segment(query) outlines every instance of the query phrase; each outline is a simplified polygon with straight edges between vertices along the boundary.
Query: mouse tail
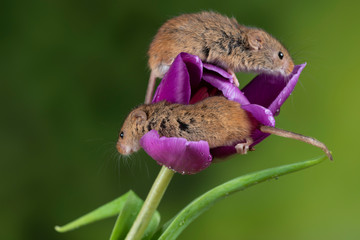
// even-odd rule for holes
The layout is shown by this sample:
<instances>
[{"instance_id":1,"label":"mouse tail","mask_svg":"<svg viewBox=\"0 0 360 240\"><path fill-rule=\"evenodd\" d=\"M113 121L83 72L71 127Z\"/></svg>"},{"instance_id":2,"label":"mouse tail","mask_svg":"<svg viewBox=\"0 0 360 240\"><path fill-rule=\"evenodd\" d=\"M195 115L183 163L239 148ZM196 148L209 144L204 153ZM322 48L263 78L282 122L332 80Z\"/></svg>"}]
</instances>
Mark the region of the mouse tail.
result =
<instances>
[{"instance_id":1,"label":"mouse tail","mask_svg":"<svg viewBox=\"0 0 360 240\"><path fill-rule=\"evenodd\" d=\"M154 71L151 71L151 72L148 84L145 100L145 104L149 104L151 103L154 90L157 76L156 75Z\"/></svg>"},{"instance_id":2,"label":"mouse tail","mask_svg":"<svg viewBox=\"0 0 360 240\"><path fill-rule=\"evenodd\" d=\"M259 125L259 130L262 132L271 134L287 138L291 138L297 140L310 144L319 148L323 150L330 160L334 160L331 153L328 149L325 144L321 142L314 138L308 137L303 135L277 128L263 125Z\"/></svg>"}]
</instances>

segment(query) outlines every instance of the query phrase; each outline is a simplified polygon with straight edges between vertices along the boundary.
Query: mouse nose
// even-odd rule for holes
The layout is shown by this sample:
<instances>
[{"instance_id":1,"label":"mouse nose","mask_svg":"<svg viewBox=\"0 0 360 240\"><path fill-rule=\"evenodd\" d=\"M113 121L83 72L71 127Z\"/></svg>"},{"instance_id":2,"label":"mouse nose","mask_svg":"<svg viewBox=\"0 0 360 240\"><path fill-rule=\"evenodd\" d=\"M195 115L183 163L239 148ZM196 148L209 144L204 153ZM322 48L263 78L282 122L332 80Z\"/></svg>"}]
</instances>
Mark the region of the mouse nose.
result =
<instances>
[{"instance_id":1,"label":"mouse nose","mask_svg":"<svg viewBox=\"0 0 360 240\"><path fill-rule=\"evenodd\" d=\"M125 147L119 142L118 141L116 147L119 153L123 155L127 155L128 154Z\"/></svg>"},{"instance_id":2,"label":"mouse nose","mask_svg":"<svg viewBox=\"0 0 360 240\"><path fill-rule=\"evenodd\" d=\"M286 70L286 74L288 75L291 74L294 68L294 63L291 61L290 61Z\"/></svg>"}]
</instances>

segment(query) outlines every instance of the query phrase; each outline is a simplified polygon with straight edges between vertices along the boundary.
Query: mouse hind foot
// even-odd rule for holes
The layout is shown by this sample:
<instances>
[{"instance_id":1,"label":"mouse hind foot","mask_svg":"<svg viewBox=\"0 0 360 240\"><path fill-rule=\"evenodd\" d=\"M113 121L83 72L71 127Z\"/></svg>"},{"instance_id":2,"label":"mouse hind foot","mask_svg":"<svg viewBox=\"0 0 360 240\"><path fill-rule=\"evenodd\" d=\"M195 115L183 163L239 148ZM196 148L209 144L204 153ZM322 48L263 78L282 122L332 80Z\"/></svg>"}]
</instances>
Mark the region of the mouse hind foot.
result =
<instances>
[{"instance_id":1,"label":"mouse hind foot","mask_svg":"<svg viewBox=\"0 0 360 240\"><path fill-rule=\"evenodd\" d=\"M242 155L247 154L248 150L252 151L255 149L250 148L250 146L253 142L254 141L250 138L246 138L244 143L238 143L235 147L237 153Z\"/></svg>"}]
</instances>

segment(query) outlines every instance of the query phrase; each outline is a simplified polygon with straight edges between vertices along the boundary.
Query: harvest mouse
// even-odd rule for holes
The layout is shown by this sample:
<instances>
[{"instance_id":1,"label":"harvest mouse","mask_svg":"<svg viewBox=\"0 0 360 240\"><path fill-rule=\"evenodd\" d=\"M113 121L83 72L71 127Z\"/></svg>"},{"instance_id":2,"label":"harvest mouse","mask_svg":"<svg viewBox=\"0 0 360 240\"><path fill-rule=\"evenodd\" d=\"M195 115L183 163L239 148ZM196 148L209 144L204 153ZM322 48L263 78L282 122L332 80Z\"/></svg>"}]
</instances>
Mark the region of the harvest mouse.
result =
<instances>
[{"instance_id":1,"label":"harvest mouse","mask_svg":"<svg viewBox=\"0 0 360 240\"><path fill-rule=\"evenodd\" d=\"M240 104L220 96L210 97L193 105L171 104L165 101L152 104L145 104L138 107L131 112L126 119L120 131L117 147L119 154L128 155L140 149L140 140L142 136L153 129L157 131L160 136L185 138L189 141L198 141L203 140L208 142L210 148L225 146L235 146L237 153L246 154L250 145L254 142L251 138L251 134L256 128L265 133L275 134L279 136L296 139L310 144L320 148L332 159L331 153L324 144L315 139L291 132L268 126L261 125L251 114L241 108Z\"/></svg>"},{"instance_id":2,"label":"harvest mouse","mask_svg":"<svg viewBox=\"0 0 360 240\"><path fill-rule=\"evenodd\" d=\"M264 73L288 75L293 71L294 64L288 52L282 44L263 30L238 24L235 18L229 18L214 12L201 12L192 14L184 14L169 20L162 25L155 36L148 51L149 59L148 63L151 71L145 102L150 103L155 84L155 80L164 76L174 59L179 53L184 52L199 56L202 61L214 64L226 69L233 75L235 84L238 88L239 84L234 72L245 72Z\"/></svg>"}]
</instances>

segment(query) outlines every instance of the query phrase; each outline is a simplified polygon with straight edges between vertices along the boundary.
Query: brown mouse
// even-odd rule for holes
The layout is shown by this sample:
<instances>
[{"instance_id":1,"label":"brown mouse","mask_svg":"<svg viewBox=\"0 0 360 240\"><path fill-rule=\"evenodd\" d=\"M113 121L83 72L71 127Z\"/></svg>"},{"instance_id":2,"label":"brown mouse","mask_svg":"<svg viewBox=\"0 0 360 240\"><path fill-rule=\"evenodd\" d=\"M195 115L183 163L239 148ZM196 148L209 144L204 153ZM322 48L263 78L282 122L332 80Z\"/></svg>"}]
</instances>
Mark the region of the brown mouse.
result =
<instances>
[{"instance_id":1,"label":"brown mouse","mask_svg":"<svg viewBox=\"0 0 360 240\"><path fill-rule=\"evenodd\" d=\"M296 139L310 144L320 148L332 159L331 153L324 144L315 139L291 132L268 126L261 125L251 114L241 108L240 104L222 97L217 96L208 98L193 105L171 104L165 101L152 104L145 104L138 107L131 112L126 119L120 131L117 147L119 154L128 155L140 149L140 140L142 136L153 129L157 131L160 136L171 137L181 137L191 141L198 141L203 140L208 142L210 148L236 145L235 147L238 153L246 154L253 141L251 138L251 134L256 128L265 133L275 134L279 136Z\"/></svg>"},{"instance_id":2,"label":"brown mouse","mask_svg":"<svg viewBox=\"0 0 360 240\"><path fill-rule=\"evenodd\" d=\"M148 63L151 71L145 102L150 103L156 79L164 76L174 59L179 53L184 52L199 56L202 61L214 64L226 69L233 75L236 86L240 86L234 72L248 72L277 74L288 75L293 71L294 64L288 52L282 44L268 33L261 29L249 27L240 24L233 18L229 18L214 12L201 12L193 14L184 14L169 20L162 25L155 36L148 51L149 59Z\"/></svg>"}]
</instances>

